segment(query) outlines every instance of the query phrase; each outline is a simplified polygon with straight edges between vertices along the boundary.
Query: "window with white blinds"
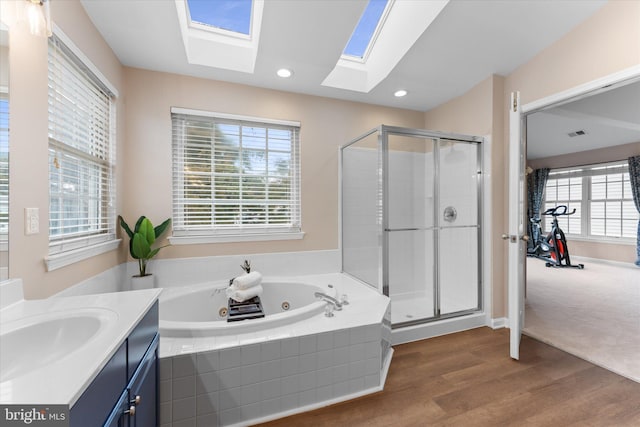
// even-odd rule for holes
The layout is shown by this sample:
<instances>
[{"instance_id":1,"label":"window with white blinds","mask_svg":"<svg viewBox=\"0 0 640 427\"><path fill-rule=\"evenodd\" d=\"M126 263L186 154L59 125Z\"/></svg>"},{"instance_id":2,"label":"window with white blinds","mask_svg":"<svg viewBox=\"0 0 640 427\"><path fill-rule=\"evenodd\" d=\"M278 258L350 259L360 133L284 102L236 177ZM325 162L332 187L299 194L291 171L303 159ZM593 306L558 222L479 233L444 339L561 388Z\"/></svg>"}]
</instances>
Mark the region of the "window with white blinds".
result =
<instances>
[{"instance_id":1,"label":"window with white blinds","mask_svg":"<svg viewBox=\"0 0 640 427\"><path fill-rule=\"evenodd\" d=\"M115 193L114 176L115 146L115 96L85 64L57 37L53 36L49 41L48 65L49 139L49 169L50 203L49 223L50 255L97 244L115 239L115 214L114 209Z\"/></svg>"},{"instance_id":2,"label":"window with white blinds","mask_svg":"<svg viewBox=\"0 0 640 427\"><path fill-rule=\"evenodd\" d=\"M577 209L575 215L558 217L559 226L568 235L590 239L627 239L631 242L635 242L638 213L633 202L627 161L608 163L552 170L549 175L546 185L544 210L560 205L567 205L569 210ZM547 216L543 218L545 232L551 230L551 217Z\"/></svg>"},{"instance_id":3,"label":"window with white blinds","mask_svg":"<svg viewBox=\"0 0 640 427\"><path fill-rule=\"evenodd\" d=\"M194 236L249 235L301 232L300 205L299 123L291 122L278 122L220 114L172 108L173 150L173 236Z\"/></svg>"},{"instance_id":4,"label":"window with white blinds","mask_svg":"<svg viewBox=\"0 0 640 427\"><path fill-rule=\"evenodd\" d=\"M0 241L6 241L8 235L9 205L9 114L9 101L8 94L5 88L0 87Z\"/></svg>"}]
</instances>

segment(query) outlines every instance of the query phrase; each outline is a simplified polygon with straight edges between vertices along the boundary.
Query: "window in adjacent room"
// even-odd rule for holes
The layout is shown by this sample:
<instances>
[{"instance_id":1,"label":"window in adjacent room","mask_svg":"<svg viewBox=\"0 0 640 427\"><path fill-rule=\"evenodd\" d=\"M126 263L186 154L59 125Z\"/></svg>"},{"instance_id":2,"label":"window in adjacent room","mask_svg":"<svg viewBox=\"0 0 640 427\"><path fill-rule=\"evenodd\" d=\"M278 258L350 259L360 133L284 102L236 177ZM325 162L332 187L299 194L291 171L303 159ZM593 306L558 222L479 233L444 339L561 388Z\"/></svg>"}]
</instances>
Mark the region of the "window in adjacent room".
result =
<instances>
[{"instance_id":1,"label":"window in adjacent room","mask_svg":"<svg viewBox=\"0 0 640 427\"><path fill-rule=\"evenodd\" d=\"M49 40L48 66L49 132L49 183L50 197L49 226L50 256L80 249L86 254L96 254L85 250L89 247L105 246L105 242L115 242L115 214L114 210L115 192L114 178L115 146L115 94L91 70L93 66L84 62L64 43L55 36Z\"/></svg>"},{"instance_id":2,"label":"window in adjacent room","mask_svg":"<svg viewBox=\"0 0 640 427\"><path fill-rule=\"evenodd\" d=\"M544 210L548 209L558 205L567 205L570 211L576 208L576 214L569 216L562 216L558 218L560 227L569 235L591 239L628 239L632 242L636 235L638 215L633 202L628 170L628 165L626 161L616 162L553 170L550 173L546 184ZM551 229L551 217L543 216L545 232Z\"/></svg>"},{"instance_id":3,"label":"window in adjacent room","mask_svg":"<svg viewBox=\"0 0 640 427\"><path fill-rule=\"evenodd\" d=\"M581 176L571 176L581 170L568 170L566 171L556 171L550 172L545 188L545 199L544 210L560 205L566 205L569 212L576 210L575 214L568 216L559 216L558 221L560 228L567 234L582 235L582 191L583 181ZM544 216L545 232L550 232L552 217Z\"/></svg>"},{"instance_id":4,"label":"window in adjacent room","mask_svg":"<svg viewBox=\"0 0 640 427\"><path fill-rule=\"evenodd\" d=\"M298 122L288 122L172 108L173 142L173 225L174 237L201 236L216 237L226 241L233 240L290 239L301 238L299 137L300 127Z\"/></svg>"}]
</instances>

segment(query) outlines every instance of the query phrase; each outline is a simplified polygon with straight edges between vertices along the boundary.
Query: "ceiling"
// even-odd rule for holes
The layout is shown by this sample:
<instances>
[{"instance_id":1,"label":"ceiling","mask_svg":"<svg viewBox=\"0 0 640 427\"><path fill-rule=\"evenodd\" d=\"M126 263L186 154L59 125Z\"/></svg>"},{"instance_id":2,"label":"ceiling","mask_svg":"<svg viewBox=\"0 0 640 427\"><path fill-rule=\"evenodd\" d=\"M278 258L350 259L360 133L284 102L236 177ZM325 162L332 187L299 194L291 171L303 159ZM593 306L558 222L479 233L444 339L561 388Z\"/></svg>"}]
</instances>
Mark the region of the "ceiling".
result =
<instances>
[{"instance_id":1,"label":"ceiling","mask_svg":"<svg viewBox=\"0 0 640 427\"><path fill-rule=\"evenodd\" d=\"M466 92L492 74L507 75L563 36L605 4L606 0L557 0L553 1L513 0L451 0L384 79L367 93L329 87L321 84L335 66L366 5L366 0L265 0L258 50L253 73L234 71L188 63L179 25L176 3L170 0L81 0L89 16L123 65L133 67L232 82L267 88L421 111L427 111ZM283 79L276 76L276 70L285 66L295 72L291 79ZM392 94L400 88L408 90L409 94L401 99Z\"/></svg>"},{"instance_id":2,"label":"ceiling","mask_svg":"<svg viewBox=\"0 0 640 427\"><path fill-rule=\"evenodd\" d=\"M532 114L527 117L527 158L532 159L548 157L608 147L636 142L640 142L640 81L638 81L546 110ZM584 135L568 136L577 131L585 131Z\"/></svg>"}]
</instances>

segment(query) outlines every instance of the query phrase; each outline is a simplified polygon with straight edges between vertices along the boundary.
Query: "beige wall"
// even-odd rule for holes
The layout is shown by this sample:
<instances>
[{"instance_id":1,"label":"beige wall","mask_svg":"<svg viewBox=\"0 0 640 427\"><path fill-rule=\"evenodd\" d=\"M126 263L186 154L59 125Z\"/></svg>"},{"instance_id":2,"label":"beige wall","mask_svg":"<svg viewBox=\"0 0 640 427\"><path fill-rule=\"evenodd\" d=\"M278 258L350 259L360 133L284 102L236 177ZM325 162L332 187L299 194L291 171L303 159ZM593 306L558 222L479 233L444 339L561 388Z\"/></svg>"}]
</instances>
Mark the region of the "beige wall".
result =
<instances>
[{"instance_id":1,"label":"beige wall","mask_svg":"<svg viewBox=\"0 0 640 427\"><path fill-rule=\"evenodd\" d=\"M117 211L131 222L143 213L157 223L171 216L171 126L169 108L174 106L279 119L301 121L303 230L306 234L303 240L292 241L173 246L162 251L160 257L181 257L327 249L338 249L338 146L379 124L422 127L423 113L256 88L188 77L124 68L96 30L78 1L57 2L52 9L52 19L119 91L117 126ZM23 278L26 298L45 297L127 260L127 245L121 245L120 249L47 273L43 261L48 252L48 228L47 43L45 39L32 36L24 28L16 27L11 29L11 199L10 276ZM24 236L24 211L25 207L38 207L40 212L40 234Z\"/></svg>"},{"instance_id":2,"label":"beige wall","mask_svg":"<svg viewBox=\"0 0 640 427\"><path fill-rule=\"evenodd\" d=\"M586 165L624 160L630 157L640 155L640 141L637 142L610 147L579 152L549 157L528 160L527 165L533 169L546 167L551 169Z\"/></svg>"},{"instance_id":3,"label":"beige wall","mask_svg":"<svg viewBox=\"0 0 640 427\"><path fill-rule=\"evenodd\" d=\"M508 209L507 199L508 143L508 113L505 107L512 91L520 91L523 105L640 64L640 1L614 1L609 3L558 41L541 52L535 57L504 78L494 76L491 94L482 88L489 83L484 81L465 94L424 114L427 128L446 126L447 131L475 133L491 129L493 150L492 154L493 230L492 242L493 248L493 317L502 317L507 313L506 286L507 263L506 246L499 238L505 227ZM487 116L487 111L493 111L492 115Z\"/></svg>"},{"instance_id":4,"label":"beige wall","mask_svg":"<svg viewBox=\"0 0 640 427\"><path fill-rule=\"evenodd\" d=\"M186 257L292 251L338 249L338 147L368 130L381 124L422 128L424 113L271 90L177 75L125 68L125 91L127 95L126 147L124 154L125 180L123 206L123 216L131 223L141 215L147 216L156 224L171 216L171 125L170 110L171 106L234 114L297 121L301 123L301 147L302 225L305 235L303 240L187 245L174 245L160 251L160 257Z\"/></svg>"},{"instance_id":5,"label":"beige wall","mask_svg":"<svg viewBox=\"0 0 640 427\"><path fill-rule=\"evenodd\" d=\"M0 46L0 64L3 64L0 67L0 87L5 86L3 87L8 87L9 79L9 67L7 66L9 59L9 50L7 46Z\"/></svg>"},{"instance_id":6,"label":"beige wall","mask_svg":"<svg viewBox=\"0 0 640 427\"><path fill-rule=\"evenodd\" d=\"M520 91L522 104L538 100L631 67L640 65L640 1L611 1L591 17L579 25L574 30L506 77L505 81L504 100L508 99L511 91ZM634 262L633 246L621 245L601 245L590 242L576 242L571 243L570 251L574 254L585 254L589 256L627 262ZM508 158L508 148L505 143L503 155ZM508 124L505 120L505 138L508 133ZM507 188L505 179L505 193Z\"/></svg>"},{"instance_id":7,"label":"beige wall","mask_svg":"<svg viewBox=\"0 0 640 427\"><path fill-rule=\"evenodd\" d=\"M621 145L617 146L562 155L531 160L528 161L528 165L533 169L544 167L551 168L561 168L565 167L586 165L627 159L628 157L640 155L640 142ZM632 263L636 261L636 253L635 244L617 244L605 242L590 242L575 240L572 239L569 243L570 254L593 258Z\"/></svg>"},{"instance_id":8,"label":"beige wall","mask_svg":"<svg viewBox=\"0 0 640 427\"><path fill-rule=\"evenodd\" d=\"M23 279L26 298L45 297L114 266L125 260L119 252L115 251L48 273L45 268L44 259L48 252L48 213L49 209L48 166L47 59L47 42L45 38L32 36L24 26L12 26L10 33L10 91L11 95L10 114L10 186L10 250L9 267L10 277ZM102 72L111 83L121 92L122 78L122 68L112 51L96 30L79 2L73 0L54 2L51 8L52 19L59 27ZM24 236L24 209L28 207L39 208L40 222L40 234ZM118 101L118 151L122 151L124 112L122 95Z\"/></svg>"},{"instance_id":9,"label":"beige wall","mask_svg":"<svg viewBox=\"0 0 640 427\"><path fill-rule=\"evenodd\" d=\"M144 213L156 222L171 216L170 107L175 106L273 118L296 120L302 122L302 190L304 239L300 241L178 246L161 251L161 257L179 257L318 249L334 249L338 247L337 146L380 123L492 136L492 157L493 221L493 316L500 317L506 313L506 248L497 239L503 228L507 214L506 191L507 128L505 104L511 90L519 90L525 104L640 63L640 1L612 1L560 40L506 77L493 76L480 83L468 93L427 113L386 108L133 69L123 68L94 27L77 0L57 1L52 7L53 20L95 64L120 92L118 103L118 211L130 220ZM10 277L23 277L27 298L45 297L126 260L126 247L50 273L46 273L43 260L48 251L47 103L46 40L29 35L23 28L12 28L10 38L11 94L11 208ZM41 234L24 236L24 211L26 207L39 207Z\"/></svg>"}]
</instances>

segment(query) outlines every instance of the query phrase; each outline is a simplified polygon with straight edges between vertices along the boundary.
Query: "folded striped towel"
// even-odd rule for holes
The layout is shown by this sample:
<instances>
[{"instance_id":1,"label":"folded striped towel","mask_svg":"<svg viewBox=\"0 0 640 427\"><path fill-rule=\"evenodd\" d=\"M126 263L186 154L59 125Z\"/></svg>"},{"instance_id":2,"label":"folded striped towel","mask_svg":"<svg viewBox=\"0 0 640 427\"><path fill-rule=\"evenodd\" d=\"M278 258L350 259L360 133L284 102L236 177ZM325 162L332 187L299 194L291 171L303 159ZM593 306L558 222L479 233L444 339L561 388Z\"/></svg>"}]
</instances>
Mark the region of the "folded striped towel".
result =
<instances>
[{"instance_id":1,"label":"folded striped towel","mask_svg":"<svg viewBox=\"0 0 640 427\"><path fill-rule=\"evenodd\" d=\"M234 278L231 284L238 290L246 290L252 287L260 285L262 280L262 275L258 272L250 272L252 273L245 274Z\"/></svg>"}]
</instances>

